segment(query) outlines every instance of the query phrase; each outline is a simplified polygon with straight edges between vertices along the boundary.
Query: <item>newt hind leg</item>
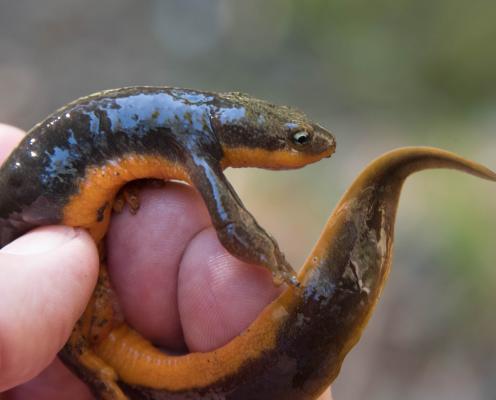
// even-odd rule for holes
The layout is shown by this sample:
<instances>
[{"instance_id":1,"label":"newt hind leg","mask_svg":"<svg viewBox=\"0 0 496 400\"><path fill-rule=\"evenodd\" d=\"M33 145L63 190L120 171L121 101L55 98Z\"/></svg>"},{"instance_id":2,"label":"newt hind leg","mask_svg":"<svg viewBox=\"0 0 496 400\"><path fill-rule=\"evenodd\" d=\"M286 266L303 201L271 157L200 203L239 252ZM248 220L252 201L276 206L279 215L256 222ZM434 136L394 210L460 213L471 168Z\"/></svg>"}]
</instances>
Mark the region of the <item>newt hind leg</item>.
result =
<instances>
[{"instance_id":1,"label":"newt hind leg","mask_svg":"<svg viewBox=\"0 0 496 400\"><path fill-rule=\"evenodd\" d=\"M138 180L134 180L128 183L121 188L117 194L114 200L112 210L117 213L121 213L127 204L129 210L131 214L135 215L138 211L140 207L139 191L143 189L143 187L152 185L155 187L161 187L165 185L165 181L158 179L142 179Z\"/></svg>"},{"instance_id":2,"label":"newt hind leg","mask_svg":"<svg viewBox=\"0 0 496 400\"><path fill-rule=\"evenodd\" d=\"M118 376L114 369L99 357L93 350L93 346L105 338L114 327L122 323L122 318L117 303L115 294L111 288L106 269L102 264L97 285L91 300L83 315L76 325L69 340L59 354L63 362L70 368L89 386L96 398L106 400L129 400L117 383Z\"/></svg>"},{"instance_id":3,"label":"newt hind leg","mask_svg":"<svg viewBox=\"0 0 496 400\"><path fill-rule=\"evenodd\" d=\"M87 343L83 343L79 340L74 343L67 343L58 355L65 364L75 372L89 387L97 399L110 400L128 400L128 397L125 395L117 384L117 375L114 370L109 366L95 354Z\"/></svg>"}]
</instances>

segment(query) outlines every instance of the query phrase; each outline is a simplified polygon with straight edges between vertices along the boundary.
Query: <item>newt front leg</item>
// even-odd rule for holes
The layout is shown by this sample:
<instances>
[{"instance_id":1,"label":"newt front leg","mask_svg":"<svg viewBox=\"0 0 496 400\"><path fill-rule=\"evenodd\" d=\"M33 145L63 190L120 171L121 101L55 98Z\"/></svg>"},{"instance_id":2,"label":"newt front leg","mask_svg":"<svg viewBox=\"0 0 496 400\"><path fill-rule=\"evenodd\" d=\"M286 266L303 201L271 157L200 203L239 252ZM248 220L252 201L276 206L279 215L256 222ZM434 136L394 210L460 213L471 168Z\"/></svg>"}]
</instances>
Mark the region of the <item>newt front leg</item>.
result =
<instances>
[{"instance_id":1,"label":"newt front leg","mask_svg":"<svg viewBox=\"0 0 496 400\"><path fill-rule=\"evenodd\" d=\"M272 272L274 280L277 284L284 282L293 285L297 285L297 280L293 269L283 254L274 238L263 229L246 209L223 173L219 164L213 158L192 158L191 162L195 166L190 168L192 182L199 191L207 207L220 242L232 254L243 261L264 266Z\"/></svg>"}]
</instances>

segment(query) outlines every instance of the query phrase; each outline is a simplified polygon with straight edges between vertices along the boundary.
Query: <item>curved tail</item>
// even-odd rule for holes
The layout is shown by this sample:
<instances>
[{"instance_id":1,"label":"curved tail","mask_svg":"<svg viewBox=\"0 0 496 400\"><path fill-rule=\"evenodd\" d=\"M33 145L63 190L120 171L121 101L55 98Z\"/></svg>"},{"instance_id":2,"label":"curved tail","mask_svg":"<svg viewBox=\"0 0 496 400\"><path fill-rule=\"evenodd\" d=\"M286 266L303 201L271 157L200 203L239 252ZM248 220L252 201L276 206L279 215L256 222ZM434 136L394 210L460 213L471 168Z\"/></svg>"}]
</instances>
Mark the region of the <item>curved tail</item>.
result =
<instances>
[{"instance_id":1,"label":"curved tail","mask_svg":"<svg viewBox=\"0 0 496 400\"><path fill-rule=\"evenodd\" d=\"M299 311L311 310L314 315L317 307L319 316L316 324L321 327L326 320L326 332L320 331L319 336L313 339L321 341L322 347L310 358L322 358L318 353L325 353L322 348L328 348L327 360L321 360L325 366L327 380L321 383L325 388L337 375L344 357L358 340L376 304L390 269L396 212L403 183L409 175L420 170L436 168L448 168L460 170L485 179L496 181L496 173L480 164L465 159L451 152L429 147L409 147L391 151L381 156L369 164L357 178L339 202L329 219L317 243L300 272L299 279L304 290ZM302 335L311 336L310 330ZM311 347L305 350L311 352Z\"/></svg>"}]
</instances>

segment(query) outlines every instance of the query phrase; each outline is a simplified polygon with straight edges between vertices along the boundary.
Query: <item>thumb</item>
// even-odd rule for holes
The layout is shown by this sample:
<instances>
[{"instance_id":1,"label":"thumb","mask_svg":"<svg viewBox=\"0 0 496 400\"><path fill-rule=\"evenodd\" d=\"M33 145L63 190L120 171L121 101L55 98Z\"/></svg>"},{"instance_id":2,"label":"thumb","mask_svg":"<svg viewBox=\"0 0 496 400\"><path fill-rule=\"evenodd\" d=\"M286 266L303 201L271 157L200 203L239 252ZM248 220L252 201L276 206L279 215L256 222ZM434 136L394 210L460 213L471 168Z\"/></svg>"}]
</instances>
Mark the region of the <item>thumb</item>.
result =
<instances>
[{"instance_id":1,"label":"thumb","mask_svg":"<svg viewBox=\"0 0 496 400\"><path fill-rule=\"evenodd\" d=\"M39 228L21 237L0 250L0 392L30 379L38 374L52 361L56 354L67 340L75 323L84 310L96 282L98 271L98 256L94 243L85 231L61 226Z\"/></svg>"}]
</instances>

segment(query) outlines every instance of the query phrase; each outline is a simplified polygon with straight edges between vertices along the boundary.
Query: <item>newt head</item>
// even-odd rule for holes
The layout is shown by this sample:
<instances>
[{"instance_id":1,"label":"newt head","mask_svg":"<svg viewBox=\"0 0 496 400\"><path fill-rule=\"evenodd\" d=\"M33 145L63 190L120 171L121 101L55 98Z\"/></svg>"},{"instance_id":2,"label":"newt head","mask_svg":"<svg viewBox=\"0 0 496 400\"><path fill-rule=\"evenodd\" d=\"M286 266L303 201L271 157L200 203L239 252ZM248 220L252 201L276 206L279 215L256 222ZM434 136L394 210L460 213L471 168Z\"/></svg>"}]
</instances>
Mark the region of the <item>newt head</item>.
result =
<instances>
[{"instance_id":1,"label":"newt head","mask_svg":"<svg viewBox=\"0 0 496 400\"><path fill-rule=\"evenodd\" d=\"M298 168L317 161L325 157L330 157L335 151L336 143L332 134L321 126L309 120L305 114L293 108L275 105L238 92L221 93L211 110L211 117L212 127L222 146L224 154L222 162L224 166L241 167L257 167L271 169L287 169Z\"/></svg>"}]
</instances>

